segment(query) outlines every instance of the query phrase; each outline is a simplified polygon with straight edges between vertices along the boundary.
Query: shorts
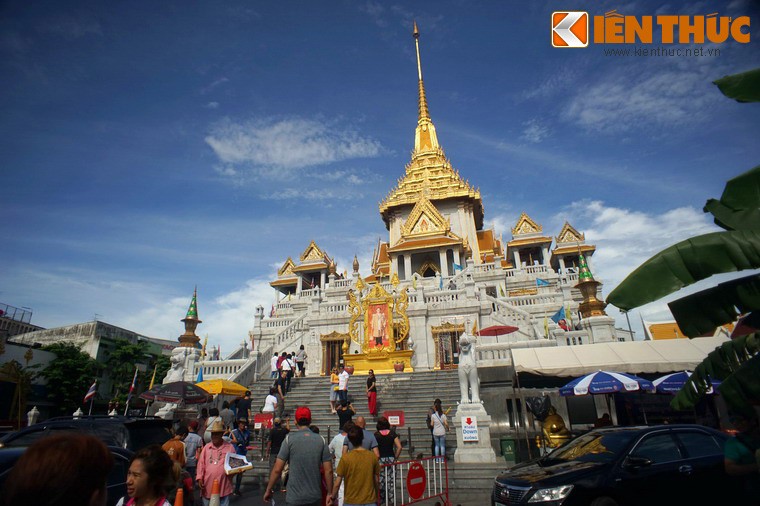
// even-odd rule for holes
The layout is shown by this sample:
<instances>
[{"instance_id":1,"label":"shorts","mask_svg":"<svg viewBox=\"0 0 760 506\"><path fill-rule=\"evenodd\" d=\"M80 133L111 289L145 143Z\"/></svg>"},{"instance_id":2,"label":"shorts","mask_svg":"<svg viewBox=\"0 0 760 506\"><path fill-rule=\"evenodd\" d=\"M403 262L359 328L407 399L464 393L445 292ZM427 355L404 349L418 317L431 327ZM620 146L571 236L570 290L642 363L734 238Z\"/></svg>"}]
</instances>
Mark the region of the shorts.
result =
<instances>
[{"instance_id":1,"label":"shorts","mask_svg":"<svg viewBox=\"0 0 760 506\"><path fill-rule=\"evenodd\" d=\"M331 385L330 390L330 401L337 401L338 399L338 391L336 390L334 390L334 385Z\"/></svg>"}]
</instances>

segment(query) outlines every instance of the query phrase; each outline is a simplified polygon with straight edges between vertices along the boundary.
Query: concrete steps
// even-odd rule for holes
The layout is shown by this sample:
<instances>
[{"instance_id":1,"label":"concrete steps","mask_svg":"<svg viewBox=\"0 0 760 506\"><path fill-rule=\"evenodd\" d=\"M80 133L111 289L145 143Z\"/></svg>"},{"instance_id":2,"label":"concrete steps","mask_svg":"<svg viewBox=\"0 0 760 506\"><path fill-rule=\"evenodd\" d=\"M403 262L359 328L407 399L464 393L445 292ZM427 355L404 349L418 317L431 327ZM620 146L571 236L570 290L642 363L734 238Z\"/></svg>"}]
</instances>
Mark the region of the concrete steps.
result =
<instances>
[{"instance_id":1,"label":"concrete steps","mask_svg":"<svg viewBox=\"0 0 760 506\"><path fill-rule=\"evenodd\" d=\"M389 410L404 410L405 426L398 430L404 444L404 455L409 455L409 440L415 456L420 452L429 457L431 436L425 422L427 413L435 398L441 398L444 411L450 408L449 418L456 409L456 404L459 398L459 388L456 370L416 373L397 373L377 376L378 400L378 409L379 413ZM308 406L312 412L312 423L320 428L320 433L326 437L334 435L338 427L337 415L332 414L329 403L329 394L330 388L329 377L315 377L293 378L291 385L291 392L285 397L285 413L292 416L298 406ZM353 376L349 382L349 396L358 415L368 418L368 429L374 428L375 421L368 413L365 391L366 385L366 376ZM261 407L271 384L270 380L262 380L250 387L253 397L252 406L254 410ZM452 430L447 438L447 453L452 457L456 446L456 439Z\"/></svg>"},{"instance_id":2,"label":"concrete steps","mask_svg":"<svg viewBox=\"0 0 760 506\"><path fill-rule=\"evenodd\" d=\"M459 384L456 370L416 373L399 373L377 376L379 414L389 410L404 410L405 427L398 429L404 448L401 458L407 460L421 454L425 457L431 456L431 436L425 422L427 413L435 398L441 398L444 410L450 408L449 419L454 415L459 397ZM468 464L455 464L452 459L457 446L453 427L447 438L448 472L450 501L453 506L483 506L489 504L495 476L507 468L504 461L497 455L498 463ZM328 441L335 435L338 425L337 416L331 413L329 402L329 377L292 378L291 391L285 398L285 413L292 415L298 406L308 406L312 412L313 422ZM374 429L374 419L368 415L365 392L366 376L352 376L349 382L349 395L358 414L368 419L368 429ZM254 483L265 483L268 476L268 460L261 461L259 454L250 454L255 469L246 473L246 479ZM251 387L254 411L261 406L273 380L261 380ZM425 501L432 505L436 501Z\"/></svg>"}]
</instances>

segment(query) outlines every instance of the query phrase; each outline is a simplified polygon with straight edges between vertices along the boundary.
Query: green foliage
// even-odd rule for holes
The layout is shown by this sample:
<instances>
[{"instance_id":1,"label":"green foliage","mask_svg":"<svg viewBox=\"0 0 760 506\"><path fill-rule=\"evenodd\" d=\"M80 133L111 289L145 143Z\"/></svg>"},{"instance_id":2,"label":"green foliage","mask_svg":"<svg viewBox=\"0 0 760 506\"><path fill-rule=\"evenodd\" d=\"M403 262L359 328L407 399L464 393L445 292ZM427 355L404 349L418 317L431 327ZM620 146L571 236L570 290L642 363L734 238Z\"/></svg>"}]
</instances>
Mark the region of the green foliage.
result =
<instances>
[{"instance_id":1,"label":"green foliage","mask_svg":"<svg viewBox=\"0 0 760 506\"><path fill-rule=\"evenodd\" d=\"M148 364L151 360L148 354L148 344L142 340L134 343L124 339L118 339L109 354L106 364L112 383L115 388L114 400L125 401L127 393L134 377L135 369L138 364ZM138 383L144 383L146 374L152 375L152 369L148 372L143 372L138 374ZM150 375L147 380L150 381Z\"/></svg>"},{"instance_id":2,"label":"green foliage","mask_svg":"<svg viewBox=\"0 0 760 506\"><path fill-rule=\"evenodd\" d=\"M81 351L80 347L72 343L64 342L44 346L44 350L55 353L57 358L49 363L47 367L39 374L47 380L48 397L55 405L55 409L60 414L71 414L81 405L84 396L97 375L100 368L99 364L87 354Z\"/></svg>"},{"instance_id":3,"label":"green foliage","mask_svg":"<svg viewBox=\"0 0 760 506\"><path fill-rule=\"evenodd\" d=\"M14 394L9 413L9 418L13 419L17 419L20 428L21 418L25 412L26 408L27 397L31 391L32 382L37 374L34 369L38 366L24 367L15 359L5 363L0 366L0 381L10 382L16 384Z\"/></svg>"},{"instance_id":4,"label":"green foliage","mask_svg":"<svg viewBox=\"0 0 760 506\"><path fill-rule=\"evenodd\" d=\"M714 82L725 96L732 98L740 102L760 102L760 68L746 72L724 77L715 81Z\"/></svg>"},{"instance_id":5,"label":"green foliage","mask_svg":"<svg viewBox=\"0 0 760 506\"><path fill-rule=\"evenodd\" d=\"M156 371L155 382L156 385L161 384L162 380L166 375L169 370L171 365L169 357L164 355L159 355L154 361L153 365ZM150 380L148 379L148 385ZM151 376L152 378L152 371Z\"/></svg>"},{"instance_id":6,"label":"green foliage","mask_svg":"<svg viewBox=\"0 0 760 506\"><path fill-rule=\"evenodd\" d=\"M656 254L640 266L613 290L606 301L624 310L629 310L659 299L682 288L716 274L756 268L760 268L760 232L740 230L711 233L684 240Z\"/></svg>"}]
</instances>

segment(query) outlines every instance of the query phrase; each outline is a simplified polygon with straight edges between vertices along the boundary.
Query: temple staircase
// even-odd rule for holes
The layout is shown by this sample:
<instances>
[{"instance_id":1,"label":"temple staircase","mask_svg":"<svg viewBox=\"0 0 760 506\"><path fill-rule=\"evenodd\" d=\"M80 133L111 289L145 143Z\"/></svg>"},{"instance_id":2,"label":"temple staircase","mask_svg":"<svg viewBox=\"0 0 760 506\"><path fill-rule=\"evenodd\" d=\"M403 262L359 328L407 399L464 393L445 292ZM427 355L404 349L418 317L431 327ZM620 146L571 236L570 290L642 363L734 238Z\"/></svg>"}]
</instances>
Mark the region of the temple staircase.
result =
<instances>
[{"instance_id":1,"label":"temple staircase","mask_svg":"<svg viewBox=\"0 0 760 506\"><path fill-rule=\"evenodd\" d=\"M456 438L452 421L459 398L459 387L457 370L449 370L413 373L397 373L377 376L378 398L378 413L393 410L404 410L405 426L398 430L404 448L400 460L408 460L421 454L425 457L431 456L431 435L426 426L426 416L434 398L440 398L444 411L451 409L448 414L451 430L447 436L446 442L449 470L449 482L452 504L471 505L489 504L494 477L506 467L503 460L498 460L496 464L454 464L454 453L456 449ZM292 418L296 408L300 406L308 406L312 412L312 423L329 442L339 429L337 415L332 414L329 402L329 377L313 376L292 379L290 394L286 395L284 415L291 415L291 428L295 424ZM367 418L367 428L374 431L375 419L368 414L365 392L366 376L352 376L349 382L349 397L358 415ZM253 398L252 410L257 411L262 405L272 381L258 380L250 386ZM255 464L251 478L262 484L268 471L268 463L265 458L262 462L260 450L250 455Z\"/></svg>"}]
</instances>

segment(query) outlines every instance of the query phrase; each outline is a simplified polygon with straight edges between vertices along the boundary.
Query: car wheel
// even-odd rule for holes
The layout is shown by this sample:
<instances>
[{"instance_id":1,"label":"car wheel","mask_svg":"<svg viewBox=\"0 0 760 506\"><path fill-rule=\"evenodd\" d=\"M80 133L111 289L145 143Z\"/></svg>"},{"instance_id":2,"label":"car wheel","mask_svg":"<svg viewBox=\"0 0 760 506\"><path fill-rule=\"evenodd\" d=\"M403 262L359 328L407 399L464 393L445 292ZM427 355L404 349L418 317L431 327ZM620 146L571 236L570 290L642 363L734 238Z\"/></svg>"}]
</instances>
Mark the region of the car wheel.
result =
<instances>
[{"instance_id":1,"label":"car wheel","mask_svg":"<svg viewBox=\"0 0 760 506\"><path fill-rule=\"evenodd\" d=\"M613 499L609 497L598 497L592 501L590 506L618 506L618 503Z\"/></svg>"}]
</instances>

